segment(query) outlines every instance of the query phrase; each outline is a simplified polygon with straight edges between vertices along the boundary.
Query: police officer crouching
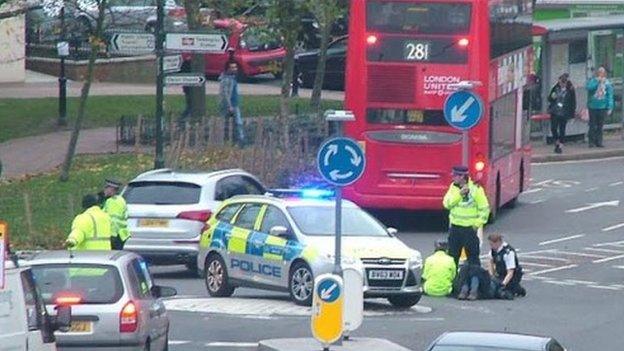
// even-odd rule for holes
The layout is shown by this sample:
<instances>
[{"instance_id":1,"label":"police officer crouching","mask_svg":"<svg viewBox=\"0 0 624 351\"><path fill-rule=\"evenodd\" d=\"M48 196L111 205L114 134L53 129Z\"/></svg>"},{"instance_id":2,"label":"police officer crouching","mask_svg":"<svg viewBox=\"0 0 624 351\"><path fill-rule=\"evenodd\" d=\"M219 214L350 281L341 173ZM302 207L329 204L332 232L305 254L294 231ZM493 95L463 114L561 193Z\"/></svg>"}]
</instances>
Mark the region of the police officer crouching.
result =
<instances>
[{"instance_id":1,"label":"police officer crouching","mask_svg":"<svg viewBox=\"0 0 624 351\"><path fill-rule=\"evenodd\" d=\"M523 271L518 259L515 249L505 242L500 234L492 234L488 236L491 249L491 256L489 268L490 274L492 276L494 295L499 298L506 299L512 299L516 296L526 296L526 290L520 284L523 275Z\"/></svg>"},{"instance_id":2,"label":"police officer crouching","mask_svg":"<svg viewBox=\"0 0 624 351\"><path fill-rule=\"evenodd\" d=\"M111 220L108 214L103 211L99 206L99 199L97 195L90 194L83 197L82 204L84 212L76 216L73 221L71 231L65 242L65 246L72 250L111 250Z\"/></svg>"}]
</instances>

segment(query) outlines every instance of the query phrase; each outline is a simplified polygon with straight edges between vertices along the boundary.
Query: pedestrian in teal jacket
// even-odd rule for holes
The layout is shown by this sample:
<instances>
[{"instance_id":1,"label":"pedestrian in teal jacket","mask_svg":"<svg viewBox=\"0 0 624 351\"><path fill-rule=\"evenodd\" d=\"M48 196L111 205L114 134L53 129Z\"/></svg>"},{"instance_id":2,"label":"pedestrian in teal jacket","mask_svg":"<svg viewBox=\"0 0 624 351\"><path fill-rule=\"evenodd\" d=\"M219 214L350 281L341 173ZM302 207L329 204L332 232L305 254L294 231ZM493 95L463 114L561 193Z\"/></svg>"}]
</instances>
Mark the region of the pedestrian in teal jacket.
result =
<instances>
[{"instance_id":1,"label":"pedestrian in teal jacket","mask_svg":"<svg viewBox=\"0 0 624 351\"><path fill-rule=\"evenodd\" d=\"M588 137L589 147L604 147L603 142L603 127L606 117L612 113L614 108L613 85L608 79L606 70L603 66L596 71L596 75L587 82L586 87L588 94L589 126Z\"/></svg>"}]
</instances>

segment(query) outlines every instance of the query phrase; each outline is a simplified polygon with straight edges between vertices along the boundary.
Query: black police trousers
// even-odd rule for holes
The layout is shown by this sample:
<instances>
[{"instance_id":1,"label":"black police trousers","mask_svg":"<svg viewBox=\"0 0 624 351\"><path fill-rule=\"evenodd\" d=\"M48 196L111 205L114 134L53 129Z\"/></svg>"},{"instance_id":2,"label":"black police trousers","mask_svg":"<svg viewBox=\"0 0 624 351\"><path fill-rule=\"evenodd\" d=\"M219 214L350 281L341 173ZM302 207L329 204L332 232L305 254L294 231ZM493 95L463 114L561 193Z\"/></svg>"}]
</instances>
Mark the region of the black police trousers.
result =
<instances>
[{"instance_id":1,"label":"black police trousers","mask_svg":"<svg viewBox=\"0 0 624 351\"><path fill-rule=\"evenodd\" d=\"M454 225L451 225L448 239L449 255L453 257L456 265L457 265L460 257L462 246L466 249L468 264L480 265L480 261L479 256L480 252L479 245L479 241L476 230L472 227L466 227Z\"/></svg>"}]
</instances>

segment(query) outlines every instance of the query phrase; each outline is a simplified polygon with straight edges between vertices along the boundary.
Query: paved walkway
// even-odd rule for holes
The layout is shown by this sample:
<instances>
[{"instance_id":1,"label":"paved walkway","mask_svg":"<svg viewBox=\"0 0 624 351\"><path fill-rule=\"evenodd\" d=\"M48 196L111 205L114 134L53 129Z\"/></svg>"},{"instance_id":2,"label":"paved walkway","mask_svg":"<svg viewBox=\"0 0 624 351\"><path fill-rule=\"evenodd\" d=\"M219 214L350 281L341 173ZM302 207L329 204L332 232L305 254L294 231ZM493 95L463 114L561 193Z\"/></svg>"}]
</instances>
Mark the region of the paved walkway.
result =
<instances>
[{"instance_id":1,"label":"paved walkway","mask_svg":"<svg viewBox=\"0 0 624 351\"><path fill-rule=\"evenodd\" d=\"M578 160L597 158L603 158L620 156L624 156L624 139L621 132L613 132L605 135L604 140L604 148L589 148L587 142L581 142L569 143L564 146L562 154L554 154L554 145L547 145L542 141L533 141L533 154L532 161L541 163L546 162L550 162Z\"/></svg>"}]
</instances>

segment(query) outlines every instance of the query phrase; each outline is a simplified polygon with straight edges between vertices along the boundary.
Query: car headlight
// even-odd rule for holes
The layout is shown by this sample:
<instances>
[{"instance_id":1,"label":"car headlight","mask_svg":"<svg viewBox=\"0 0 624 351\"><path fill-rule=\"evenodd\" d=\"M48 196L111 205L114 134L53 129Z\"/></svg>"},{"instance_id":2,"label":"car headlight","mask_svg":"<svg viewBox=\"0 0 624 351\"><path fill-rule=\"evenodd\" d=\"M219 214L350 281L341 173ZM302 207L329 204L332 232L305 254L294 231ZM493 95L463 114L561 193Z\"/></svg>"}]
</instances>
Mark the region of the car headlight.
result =
<instances>
[{"instance_id":1,"label":"car headlight","mask_svg":"<svg viewBox=\"0 0 624 351\"><path fill-rule=\"evenodd\" d=\"M422 257L420 252L415 250L409 260L409 267L410 269L414 269L421 268L422 266Z\"/></svg>"}]
</instances>

